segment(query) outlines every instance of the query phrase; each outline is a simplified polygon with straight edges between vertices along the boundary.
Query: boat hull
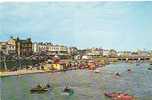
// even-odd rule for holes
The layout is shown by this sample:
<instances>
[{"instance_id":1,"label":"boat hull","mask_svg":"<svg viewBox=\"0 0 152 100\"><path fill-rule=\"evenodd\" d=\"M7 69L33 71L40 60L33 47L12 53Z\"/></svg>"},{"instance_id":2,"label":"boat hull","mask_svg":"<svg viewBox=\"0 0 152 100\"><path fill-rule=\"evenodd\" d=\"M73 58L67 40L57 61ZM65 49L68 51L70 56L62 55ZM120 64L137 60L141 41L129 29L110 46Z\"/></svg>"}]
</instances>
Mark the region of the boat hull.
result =
<instances>
[{"instance_id":1,"label":"boat hull","mask_svg":"<svg viewBox=\"0 0 152 100\"><path fill-rule=\"evenodd\" d=\"M48 89L31 89L30 92L33 93L43 93L48 91Z\"/></svg>"}]
</instances>

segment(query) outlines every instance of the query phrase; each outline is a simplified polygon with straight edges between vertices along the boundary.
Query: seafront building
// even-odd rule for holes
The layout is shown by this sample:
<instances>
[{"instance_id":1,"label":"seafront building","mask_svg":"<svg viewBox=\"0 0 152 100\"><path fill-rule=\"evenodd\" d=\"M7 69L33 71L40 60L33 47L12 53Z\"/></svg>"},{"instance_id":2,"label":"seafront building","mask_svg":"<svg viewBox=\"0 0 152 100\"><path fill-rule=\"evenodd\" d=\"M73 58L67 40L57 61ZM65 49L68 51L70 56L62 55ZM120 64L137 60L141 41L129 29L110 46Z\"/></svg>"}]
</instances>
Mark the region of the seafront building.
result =
<instances>
[{"instance_id":1,"label":"seafront building","mask_svg":"<svg viewBox=\"0 0 152 100\"><path fill-rule=\"evenodd\" d=\"M0 42L0 52L4 54L6 54L7 53L6 48L7 50L7 46L6 42Z\"/></svg>"},{"instance_id":2,"label":"seafront building","mask_svg":"<svg viewBox=\"0 0 152 100\"><path fill-rule=\"evenodd\" d=\"M108 57L109 55L109 50L105 49L103 49L102 52L104 54L101 54L105 57Z\"/></svg>"},{"instance_id":3,"label":"seafront building","mask_svg":"<svg viewBox=\"0 0 152 100\"><path fill-rule=\"evenodd\" d=\"M77 47L69 47L68 50L68 54L70 55L71 59L75 59L76 57L76 60L79 54L78 49Z\"/></svg>"},{"instance_id":4,"label":"seafront building","mask_svg":"<svg viewBox=\"0 0 152 100\"><path fill-rule=\"evenodd\" d=\"M33 43L32 49L34 53L39 53L44 52L48 55L55 56L53 55L64 56L69 56L69 52L68 49L69 51L68 47L61 45L55 45L51 43L42 43L44 42L36 43L37 42Z\"/></svg>"},{"instance_id":5,"label":"seafront building","mask_svg":"<svg viewBox=\"0 0 152 100\"><path fill-rule=\"evenodd\" d=\"M117 56L117 51L113 49L110 49L109 52L109 57L114 58L118 57Z\"/></svg>"},{"instance_id":6,"label":"seafront building","mask_svg":"<svg viewBox=\"0 0 152 100\"><path fill-rule=\"evenodd\" d=\"M41 42L37 43L39 42L34 42L32 46L32 49L34 53L43 52L47 52L49 48L49 47L53 45L52 43L46 43L48 42L45 43Z\"/></svg>"},{"instance_id":7,"label":"seafront building","mask_svg":"<svg viewBox=\"0 0 152 100\"><path fill-rule=\"evenodd\" d=\"M18 38L20 37L15 38L11 37L8 41L4 42L0 42L0 56L1 62L2 62L0 66L4 66L3 67L2 71L5 67L5 71L6 70L5 66L10 65L9 63L7 64L5 63L9 61L13 62L12 61L17 65L11 65L16 67L8 68L9 70L13 70L17 68L21 68L19 66L23 66L22 68L24 68L28 66L32 66L34 67L42 65L45 63L52 62L55 57L57 57L63 61L61 63L70 61L68 62L76 61L80 62L93 61L93 60L97 62L99 61L103 64L111 62L123 61L127 61L150 60L152 63L152 51L138 50L133 52L129 51L117 51L113 49L92 48L84 49L79 49L76 47L69 47L62 45L56 45L52 43L48 42L36 42L32 43L31 38L23 39ZM20 57L20 59L16 59L19 57ZM31 62L32 60L32 64Z\"/></svg>"},{"instance_id":8,"label":"seafront building","mask_svg":"<svg viewBox=\"0 0 152 100\"><path fill-rule=\"evenodd\" d=\"M12 44L7 41L8 42L0 42L0 52L7 55L12 54L16 54L16 45Z\"/></svg>"},{"instance_id":9,"label":"seafront building","mask_svg":"<svg viewBox=\"0 0 152 100\"><path fill-rule=\"evenodd\" d=\"M95 48L88 48L90 49L85 49L80 51L81 58L84 59L91 59L101 57L105 57L116 58L117 56L117 51L113 49L107 50L109 49Z\"/></svg>"},{"instance_id":10,"label":"seafront building","mask_svg":"<svg viewBox=\"0 0 152 100\"><path fill-rule=\"evenodd\" d=\"M41 52L46 54L47 55L48 55L55 56L53 55L64 56L65 58L69 58L70 57L74 59L74 58L79 59L83 58L85 59L90 58L88 59L99 57L118 58L122 57L123 58L135 58L150 57L152 56L152 52L144 50L138 50L133 52L129 51L117 51L113 49L107 49L97 48L93 48L83 49L81 50L76 47L69 47L62 45L57 45L50 42L36 42L32 43L31 38L23 39L18 38L20 37L15 38L11 37L8 41L4 42L0 42L0 52L4 54L9 55L15 54L19 56L30 56L34 53L41 53Z\"/></svg>"},{"instance_id":11,"label":"seafront building","mask_svg":"<svg viewBox=\"0 0 152 100\"><path fill-rule=\"evenodd\" d=\"M100 48L91 48L90 50L89 48L86 52L86 55L90 58L94 58L99 57L103 55L102 49Z\"/></svg>"},{"instance_id":12,"label":"seafront building","mask_svg":"<svg viewBox=\"0 0 152 100\"><path fill-rule=\"evenodd\" d=\"M14 54L20 56L31 56L32 54L32 42L30 38L24 39L26 40L19 39L19 37L15 38L11 37L8 41L4 42L0 42L0 51L5 54L7 55L11 55Z\"/></svg>"},{"instance_id":13,"label":"seafront building","mask_svg":"<svg viewBox=\"0 0 152 100\"><path fill-rule=\"evenodd\" d=\"M102 52L104 54L101 54L105 57L113 57L111 58L115 57L114 58L118 56L118 52L116 50L112 49L108 50L109 49L103 49Z\"/></svg>"},{"instance_id":14,"label":"seafront building","mask_svg":"<svg viewBox=\"0 0 152 100\"><path fill-rule=\"evenodd\" d=\"M66 46L60 45L53 45L48 47L48 51L53 54L67 54L68 52L68 48Z\"/></svg>"},{"instance_id":15,"label":"seafront building","mask_svg":"<svg viewBox=\"0 0 152 100\"><path fill-rule=\"evenodd\" d=\"M16 48L17 54L20 56L31 56L32 54L32 43L31 38L28 38L24 40L22 40L18 38L16 40L16 45L17 43Z\"/></svg>"}]
</instances>

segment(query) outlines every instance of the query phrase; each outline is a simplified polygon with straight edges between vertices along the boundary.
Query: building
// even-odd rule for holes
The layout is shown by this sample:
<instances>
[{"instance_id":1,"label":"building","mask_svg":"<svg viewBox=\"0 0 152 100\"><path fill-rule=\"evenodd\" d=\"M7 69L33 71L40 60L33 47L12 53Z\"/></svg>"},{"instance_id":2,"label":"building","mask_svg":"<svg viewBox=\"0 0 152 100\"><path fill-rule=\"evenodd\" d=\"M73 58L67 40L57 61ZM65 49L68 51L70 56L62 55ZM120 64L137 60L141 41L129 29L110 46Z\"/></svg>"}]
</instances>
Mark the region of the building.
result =
<instances>
[{"instance_id":1,"label":"building","mask_svg":"<svg viewBox=\"0 0 152 100\"><path fill-rule=\"evenodd\" d=\"M0 42L0 52L4 54L6 54L6 50L7 46L6 48L6 42Z\"/></svg>"},{"instance_id":2,"label":"building","mask_svg":"<svg viewBox=\"0 0 152 100\"><path fill-rule=\"evenodd\" d=\"M113 49L108 50L106 49L105 49L102 51L103 55L103 56L108 57L113 57L111 58L116 57L119 55L121 55L119 54L121 53L117 54L117 51Z\"/></svg>"},{"instance_id":3,"label":"building","mask_svg":"<svg viewBox=\"0 0 152 100\"><path fill-rule=\"evenodd\" d=\"M32 45L32 49L33 53L39 52L38 45L38 43L34 42Z\"/></svg>"},{"instance_id":4,"label":"building","mask_svg":"<svg viewBox=\"0 0 152 100\"><path fill-rule=\"evenodd\" d=\"M120 58L121 57L124 55L124 51L118 51L117 54Z\"/></svg>"},{"instance_id":5,"label":"building","mask_svg":"<svg viewBox=\"0 0 152 100\"><path fill-rule=\"evenodd\" d=\"M6 48L7 54L16 54L16 47L14 45L8 44L7 43Z\"/></svg>"},{"instance_id":6,"label":"building","mask_svg":"<svg viewBox=\"0 0 152 100\"><path fill-rule=\"evenodd\" d=\"M101 57L103 54L103 49L99 48L89 48L87 49L80 50L76 51L79 52L76 54L78 54L80 58L85 59L91 59Z\"/></svg>"},{"instance_id":7,"label":"building","mask_svg":"<svg viewBox=\"0 0 152 100\"><path fill-rule=\"evenodd\" d=\"M28 56L32 55L32 43L31 38L24 39L24 40L18 38L20 37L15 38L12 37L7 41L8 47L7 49L10 51L15 51L15 53L19 56Z\"/></svg>"},{"instance_id":8,"label":"building","mask_svg":"<svg viewBox=\"0 0 152 100\"><path fill-rule=\"evenodd\" d=\"M103 56L108 57L109 55L109 50L105 49L103 49L102 54Z\"/></svg>"},{"instance_id":9,"label":"building","mask_svg":"<svg viewBox=\"0 0 152 100\"><path fill-rule=\"evenodd\" d=\"M51 56L57 55L62 56L69 56L68 51L68 47L61 45L54 45L51 43L46 43L48 42L45 43L42 42L38 43L33 43L32 48L33 52L36 53L47 52L45 53Z\"/></svg>"},{"instance_id":10,"label":"building","mask_svg":"<svg viewBox=\"0 0 152 100\"><path fill-rule=\"evenodd\" d=\"M32 53L32 42L30 38L26 39L27 40L22 40L17 37L16 39L12 37L7 41L5 42L1 42L0 45L0 51L4 53L5 54L11 54L9 55L15 54L19 56L30 56Z\"/></svg>"},{"instance_id":11,"label":"building","mask_svg":"<svg viewBox=\"0 0 152 100\"><path fill-rule=\"evenodd\" d=\"M150 52L148 51L142 50L138 50L137 52L138 56L145 57L150 56Z\"/></svg>"},{"instance_id":12,"label":"building","mask_svg":"<svg viewBox=\"0 0 152 100\"><path fill-rule=\"evenodd\" d=\"M0 42L0 52L2 52L2 53L7 55L10 54L15 54L16 52L16 50L15 45L10 44L7 42Z\"/></svg>"},{"instance_id":13,"label":"building","mask_svg":"<svg viewBox=\"0 0 152 100\"><path fill-rule=\"evenodd\" d=\"M54 54L61 55L68 54L68 48L66 46L60 45L52 45L48 47L48 52L52 53L50 54Z\"/></svg>"},{"instance_id":14,"label":"building","mask_svg":"<svg viewBox=\"0 0 152 100\"><path fill-rule=\"evenodd\" d=\"M69 47L68 49L68 53L72 59L75 59L76 57L76 60L78 56L77 56L79 53L77 47Z\"/></svg>"},{"instance_id":15,"label":"building","mask_svg":"<svg viewBox=\"0 0 152 100\"><path fill-rule=\"evenodd\" d=\"M78 51L77 47L69 47L68 50L68 54L73 55L79 54L78 53Z\"/></svg>"},{"instance_id":16,"label":"building","mask_svg":"<svg viewBox=\"0 0 152 100\"><path fill-rule=\"evenodd\" d=\"M103 56L102 55L102 49L98 48L90 48L92 49L88 49L86 55L93 57Z\"/></svg>"},{"instance_id":17,"label":"building","mask_svg":"<svg viewBox=\"0 0 152 100\"><path fill-rule=\"evenodd\" d=\"M132 56L132 52L130 51L124 51L122 56L124 57L128 57Z\"/></svg>"},{"instance_id":18,"label":"building","mask_svg":"<svg viewBox=\"0 0 152 100\"><path fill-rule=\"evenodd\" d=\"M7 50L8 50L10 54L15 54L16 52L16 43L15 38L14 40L12 36L7 42Z\"/></svg>"},{"instance_id":19,"label":"building","mask_svg":"<svg viewBox=\"0 0 152 100\"><path fill-rule=\"evenodd\" d=\"M45 43L41 42L39 43L35 42L35 44L34 42L32 46L32 50L34 53L38 52L36 53L41 52L48 52L49 48L54 45L51 43L46 43L48 42Z\"/></svg>"},{"instance_id":20,"label":"building","mask_svg":"<svg viewBox=\"0 0 152 100\"><path fill-rule=\"evenodd\" d=\"M28 38L24 40L22 40L18 38L15 39L16 43L16 51L18 56L28 56L32 55L32 43L31 38Z\"/></svg>"},{"instance_id":21,"label":"building","mask_svg":"<svg viewBox=\"0 0 152 100\"><path fill-rule=\"evenodd\" d=\"M113 49L110 49L109 52L109 57L117 57L117 51Z\"/></svg>"}]
</instances>

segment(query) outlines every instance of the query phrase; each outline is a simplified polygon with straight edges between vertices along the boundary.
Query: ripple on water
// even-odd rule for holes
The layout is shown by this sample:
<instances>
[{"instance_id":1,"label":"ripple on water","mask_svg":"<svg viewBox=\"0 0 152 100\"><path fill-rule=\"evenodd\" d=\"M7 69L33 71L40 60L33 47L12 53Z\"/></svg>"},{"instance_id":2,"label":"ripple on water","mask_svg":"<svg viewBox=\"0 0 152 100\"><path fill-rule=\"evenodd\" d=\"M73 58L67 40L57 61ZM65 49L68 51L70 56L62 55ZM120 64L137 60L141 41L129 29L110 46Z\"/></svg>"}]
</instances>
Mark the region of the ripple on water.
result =
<instances>
[{"instance_id":1,"label":"ripple on water","mask_svg":"<svg viewBox=\"0 0 152 100\"><path fill-rule=\"evenodd\" d=\"M2 100L109 100L104 96L104 92L111 91L121 92L126 92L130 94L130 95L134 95L138 97L139 100L152 100L152 71L147 70L147 68L151 66L150 65L145 63L138 66L134 64L119 63L117 64L112 64L108 65L105 67L100 69L100 73L94 73L93 71L85 70L80 70L54 73L32 74L19 77L14 76L1 78L1 83L0 85L2 89L1 94ZM47 85L45 84L50 83L53 87L53 91L42 94L30 94L29 90L33 87L38 84ZM61 95L62 91L65 86L66 85L70 85L74 90L75 91L74 95L70 96L65 96ZM115 72L118 72L122 75L119 77L115 77ZM127 68L132 69L132 72L128 73Z\"/></svg>"}]
</instances>

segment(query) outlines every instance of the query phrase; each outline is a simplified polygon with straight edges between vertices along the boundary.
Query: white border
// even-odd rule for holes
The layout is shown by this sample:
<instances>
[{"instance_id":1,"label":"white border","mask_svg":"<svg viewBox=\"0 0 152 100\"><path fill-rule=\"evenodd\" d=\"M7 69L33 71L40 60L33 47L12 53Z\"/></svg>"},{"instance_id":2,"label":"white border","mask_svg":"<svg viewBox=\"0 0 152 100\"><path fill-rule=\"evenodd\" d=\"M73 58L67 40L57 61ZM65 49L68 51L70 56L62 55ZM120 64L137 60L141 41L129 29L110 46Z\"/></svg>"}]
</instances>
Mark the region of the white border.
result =
<instances>
[{"instance_id":1,"label":"white border","mask_svg":"<svg viewBox=\"0 0 152 100\"><path fill-rule=\"evenodd\" d=\"M108 2L113 1L122 1L120 2L127 1L146 1L144 0L0 0L0 3L5 2L49 2L47 1L52 2L89 2L102 1L110 1ZM148 1L152 1L152 0L145 0Z\"/></svg>"}]
</instances>

